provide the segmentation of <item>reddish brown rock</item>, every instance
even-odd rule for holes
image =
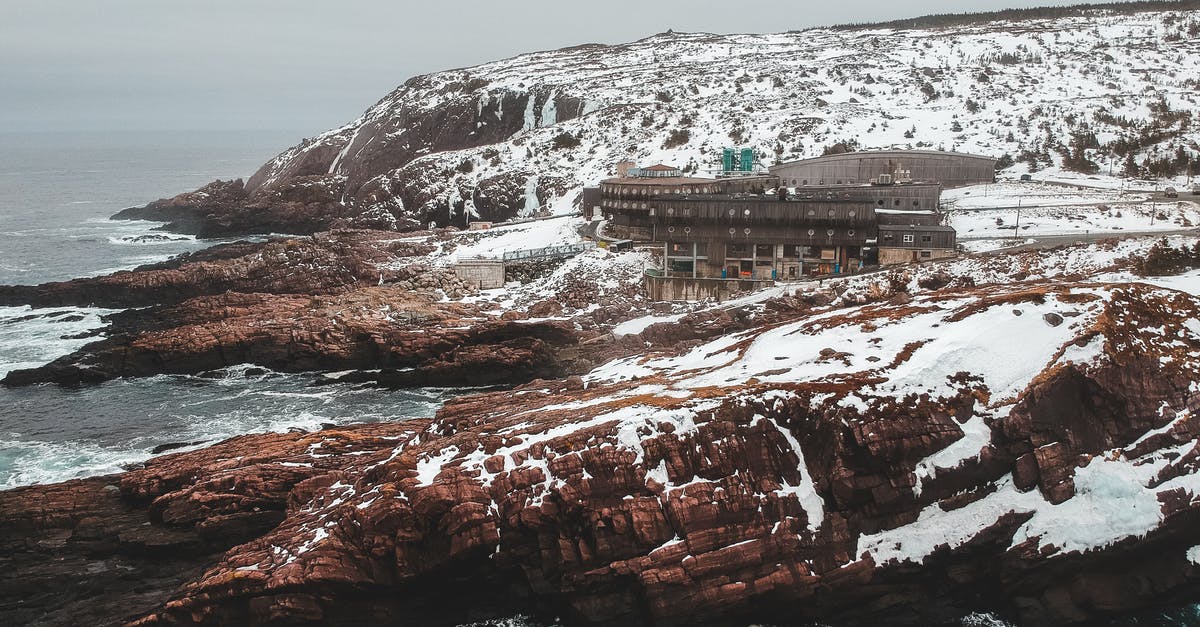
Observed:
[[[38,566],[39,550],[66,552],[81,567],[89,558],[73,534],[107,529],[138,551],[189,555],[190,572],[155,581],[139,608],[141,625],[209,624],[402,623],[448,625],[527,612],[577,625],[699,625],[824,623],[901,625],[942,624],[983,608],[1032,626],[1090,621],[1194,599],[1200,574],[1186,559],[1200,521],[1200,505],[1185,488],[1200,466],[1195,448],[1180,441],[1193,427],[1186,414],[1197,407],[1195,341],[1149,345],[1150,329],[1178,329],[1196,310],[1195,301],[1144,288],[1114,294],[1084,333],[1101,333],[1106,342],[1094,361],[1054,361],[1014,399],[992,403],[986,384],[966,371],[949,376],[939,392],[881,395],[888,371],[846,372],[828,379],[679,387],[695,370],[656,370],[643,360],[637,380],[590,378],[535,382],[514,390],[457,398],[411,437],[339,430],[336,435],[285,436],[262,452],[246,450],[253,438],[224,444],[225,453],[172,455],[113,481],[122,510],[96,508],[77,519],[68,505],[41,507],[35,494],[56,495],[65,487],[30,488],[9,502],[14,578]],[[1038,517],[1086,496],[1067,486],[1108,463],[1127,470],[1152,462],[1160,471],[1146,482],[1121,486],[1152,496],[1162,522],[1084,550],[1039,536],[1057,531]],[[998,290],[986,300],[944,296],[957,306],[946,325],[996,306],[1002,312],[1039,294]],[[848,317],[857,328],[899,315],[892,306],[852,309]],[[925,471],[929,458],[966,442],[960,462]],[[733,359],[751,348],[750,334],[718,352]],[[63,616],[130,616],[72,606]],[[103,595],[133,595],[132,586],[113,581]],[[105,489],[97,484],[71,500],[85,503]],[[923,296],[909,305],[924,314],[937,304]],[[1172,306],[1170,318],[1153,312],[1155,299]],[[894,361],[912,357],[911,344]]]
[[[411,289],[415,272],[399,264],[397,268],[380,269],[379,263],[409,259],[415,264],[431,247],[396,241],[394,234],[369,231],[336,231],[303,238],[275,240],[263,243],[241,243],[222,245],[160,263],[104,276],[30,286],[0,286],[0,305],[64,306],[69,305],[119,308],[178,303],[194,297],[229,292],[282,294],[331,294],[350,288],[388,283]],[[451,273],[442,269],[446,285],[452,284]],[[425,266],[424,275],[432,272]]]
[[[444,385],[487,385],[528,381],[535,378],[564,376],[567,370],[557,357],[557,349],[574,344],[577,336],[568,323],[497,321],[487,319],[471,306],[434,302],[434,297],[392,287],[369,287],[330,296],[311,296],[232,293],[192,299],[178,306],[133,312],[118,319],[117,335],[86,346],[76,353],[36,369],[12,371],[3,382],[14,385],[42,382],[89,382],[121,377],[148,376],[161,373],[193,374],[249,362],[283,372],[322,370],[383,369],[374,379],[395,386]]]

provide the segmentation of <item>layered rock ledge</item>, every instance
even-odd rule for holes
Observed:
[[[1194,327],[1200,304],[1188,294],[1148,286],[1049,282],[1007,287],[946,289],[898,304],[872,304],[809,315],[798,313],[691,347],[615,360],[585,376],[453,400],[433,420],[348,431],[239,438],[208,450],[164,456],[127,475],[2,493],[10,582],[47,567],[81,599],[92,593],[106,603],[74,605],[47,616],[67,623],[77,616],[142,624],[454,624],[524,612],[581,625],[799,624],[940,624],[984,608],[1029,625],[1076,623],[1200,599],[1197,420],[1200,337]],[[116,578],[97,585],[85,566],[136,544],[89,545],[98,528],[133,534],[198,536],[211,523],[215,540],[172,575],[142,586]],[[280,453],[263,446],[257,458],[235,450],[267,437]],[[14,603],[18,584],[7,583],[2,607],[33,614]],[[55,570],[46,555],[75,561],[71,574]]]

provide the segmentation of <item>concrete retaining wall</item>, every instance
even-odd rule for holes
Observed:
[[[712,298],[719,300],[726,300],[738,292],[751,291],[773,286],[775,282],[771,280],[749,280],[706,278],[684,278],[644,276],[647,295],[652,301],[694,301]]]
[[[471,259],[459,261],[454,267],[455,274],[466,284],[473,285],[479,289],[493,289],[503,287],[505,282],[505,265],[502,260],[484,259]]]

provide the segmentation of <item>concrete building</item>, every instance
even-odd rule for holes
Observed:
[[[466,284],[474,286],[479,289],[496,289],[504,286],[505,280],[505,263],[503,259],[483,258],[465,258],[457,261],[454,267],[455,274]]]
[[[913,211],[876,209],[878,257],[879,265],[888,265],[910,263],[956,256],[956,233],[953,228],[941,224],[941,214],[936,211]]]
[[[783,163],[769,167],[770,174],[780,178],[785,186],[794,187],[865,184],[872,182],[912,182],[937,183],[947,188],[994,182],[996,158],[952,152],[913,150],[889,150],[844,153]]]
[[[906,263],[955,255],[955,229],[943,225],[939,205],[942,186],[936,182],[908,182],[906,170],[893,169],[893,176],[874,176],[874,182],[838,180],[793,186],[773,174],[706,178],[661,175],[675,169],[657,166],[654,170],[622,167],[626,175],[603,180],[593,193],[585,193],[587,208],[598,202],[611,235],[663,245],[663,275],[647,278],[649,292],[664,299],[689,298],[707,294],[718,298],[743,288],[738,286],[806,276],[850,273],[881,264]]]

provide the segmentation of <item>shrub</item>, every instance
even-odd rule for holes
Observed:
[[[577,137],[567,132],[563,132],[553,138],[552,143],[552,147],[555,149],[567,149],[579,146],[581,142]]]
[[[665,149],[672,149],[687,144],[690,140],[690,132],[686,129],[676,129],[671,131],[662,146]]]
[[[1183,246],[1174,249],[1165,238],[1152,246],[1145,256],[1135,260],[1134,269],[1140,276],[1159,276],[1179,274],[1185,271],[1200,267],[1200,245],[1192,247]]]

